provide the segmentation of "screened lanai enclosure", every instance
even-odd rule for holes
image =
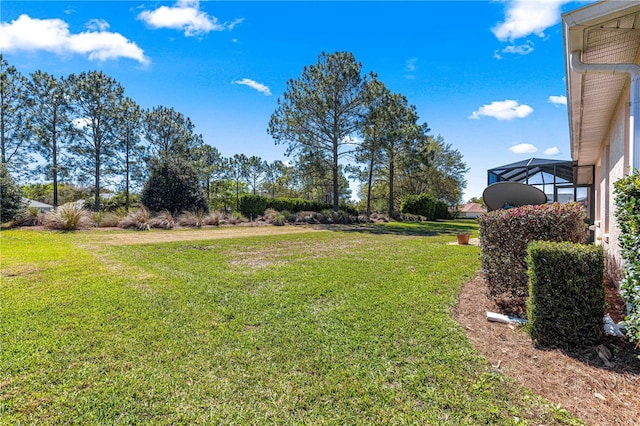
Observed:
[[[572,161],[531,158],[526,160],[494,168],[488,170],[488,185],[499,182],[517,182],[526,184],[536,187],[544,192],[547,197],[547,202],[579,202],[583,204],[588,218],[592,221],[593,215],[593,191],[594,171],[592,166],[586,168],[574,166]]]

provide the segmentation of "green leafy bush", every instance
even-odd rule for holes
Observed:
[[[449,206],[446,202],[442,201],[438,201],[436,204],[436,211],[435,213],[436,219],[450,219],[451,215],[449,211]]]
[[[410,214],[423,216],[428,220],[434,220],[436,217],[436,208],[437,200],[431,194],[424,194],[417,195],[411,195],[404,198],[401,203],[400,210],[402,214]]]
[[[516,315],[524,315],[526,308],[526,300],[528,296],[527,255],[527,245],[531,242],[540,240],[547,241],[567,241],[577,243],[583,243],[587,236],[582,206],[577,203],[554,203],[535,206],[526,206],[505,210],[494,211],[481,216],[479,221],[482,269],[488,285],[489,297],[493,299],[504,313]]]
[[[306,211],[322,212],[324,210],[332,210],[332,204],[302,199],[300,198],[292,198],[282,197],[280,198],[266,198],[267,203],[265,209],[269,208],[281,212],[288,211],[286,212],[296,213]],[[346,212],[351,215],[357,215],[357,209],[353,206],[341,203],[339,207],[342,211]]]
[[[627,334],[631,340],[640,341],[640,171],[636,170],[629,176],[619,180],[614,184],[616,208],[615,214],[620,230],[619,242],[623,264],[623,279],[621,283],[622,296],[630,306],[630,311],[626,320]]]
[[[20,186],[18,186],[4,165],[0,163],[0,223],[4,223],[9,222],[25,213],[26,207],[22,198],[22,190]]]
[[[401,203],[400,212],[406,215],[417,215],[425,217],[428,220],[445,219],[449,217],[448,208],[447,203],[438,200],[430,194],[423,193],[418,195],[411,195],[404,198]]]
[[[262,196],[249,194],[246,194],[240,197],[239,206],[240,211],[244,216],[256,218],[262,216],[267,208],[268,203],[268,199]]]
[[[152,164],[149,178],[144,187],[141,198],[142,203],[152,212],[168,211],[173,215],[178,215],[185,211],[195,211],[200,210],[208,212],[208,205],[203,191],[200,185],[198,175],[192,163],[182,158],[164,158]]]
[[[43,220],[44,226],[49,229],[70,231],[90,226],[93,222],[88,211],[82,207],[79,203],[67,203],[46,214]]]
[[[604,254],[601,246],[538,241],[530,244],[528,250],[529,280],[529,298],[527,302],[527,316],[529,320],[527,328],[531,337],[541,346],[554,347],[584,347],[596,344],[604,336],[603,321],[605,310],[604,278]]]

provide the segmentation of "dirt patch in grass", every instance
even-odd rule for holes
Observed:
[[[268,246],[252,247],[248,250],[232,250],[224,253],[231,259],[229,264],[244,270],[249,273],[253,271],[277,265],[280,266],[288,264],[291,257],[303,256],[307,259],[315,259],[325,257],[332,257],[337,252],[347,250],[352,247],[358,247],[362,240],[352,240],[347,243],[339,244],[334,240],[324,242],[315,242],[312,246],[306,241],[299,241],[292,240]]]
[[[592,425],[638,425],[638,410],[640,406],[640,351],[635,349],[633,345],[621,339],[607,338],[605,344],[614,355],[615,367],[607,368],[598,357],[594,348],[577,353],[567,353],[557,350],[544,350],[536,348],[524,330],[504,324],[486,321],[486,311],[498,312],[496,306],[486,297],[487,287],[484,279],[479,276],[464,286],[459,296],[458,304],[454,311],[455,317],[464,329],[473,347],[487,358],[496,372],[510,376],[535,393],[562,407]],[[610,309],[616,302],[608,301]],[[611,312],[613,318],[620,314]],[[609,299],[613,291],[608,290]]]
[[[268,226],[230,226],[228,227],[216,227],[196,229],[164,230],[138,231],[106,232],[99,230],[93,231],[99,236],[101,243],[112,245],[123,245],[157,243],[185,241],[210,240],[230,238],[289,234],[315,232],[319,230],[311,227],[287,226],[282,227]]]

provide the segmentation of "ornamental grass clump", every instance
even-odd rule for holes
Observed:
[[[130,213],[122,219],[118,226],[124,229],[144,230],[147,231],[151,228],[150,224],[151,216],[149,210],[145,206],[141,206],[138,210]]]
[[[178,222],[181,226],[190,227],[194,227],[199,228],[203,226],[203,223],[207,215],[207,212],[201,209],[198,209],[194,211],[187,211],[182,214],[178,217]]]
[[[173,229],[175,225],[175,220],[173,216],[170,212],[166,211],[162,211],[153,217],[149,220],[149,224],[151,228],[162,229]]]
[[[505,314],[524,316],[526,309],[526,300],[528,296],[527,253],[527,245],[534,241],[566,241],[580,244],[586,240],[587,232],[582,205],[577,203],[554,203],[534,206],[524,206],[507,210],[494,211],[481,216],[479,220],[479,231],[482,267],[488,286],[488,295]]]
[[[43,224],[45,228],[49,229],[69,231],[89,227],[93,222],[88,211],[83,208],[79,203],[67,203],[46,214],[43,220]]]
[[[220,220],[221,214],[216,212],[213,212],[203,218],[202,224],[208,226],[219,226],[220,224]]]
[[[552,242],[538,241],[530,244],[528,250],[529,280],[529,297],[527,303],[528,331],[533,340],[540,346],[566,348],[581,348],[595,345],[604,337],[603,320],[605,312],[604,273],[604,254],[601,246],[576,244],[565,242],[556,243]]]
[[[264,211],[263,219],[264,221],[275,226],[283,226],[286,224],[286,220],[285,215],[273,209],[268,209]]]
[[[640,171],[636,170],[633,174],[614,183],[616,210],[615,214],[620,230],[618,241],[623,261],[623,279],[620,285],[622,296],[629,305],[629,311],[625,322],[628,337],[633,341],[640,342]]]

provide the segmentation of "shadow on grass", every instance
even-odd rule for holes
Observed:
[[[451,235],[467,232],[472,233],[478,230],[478,223],[474,221],[459,220],[461,221],[454,221],[412,222],[398,222],[378,223],[343,225],[318,225],[318,228],[322,229],[345,232],[351,232],[366,233],[382,235],[387,234],[407,236],[428,236]]]

